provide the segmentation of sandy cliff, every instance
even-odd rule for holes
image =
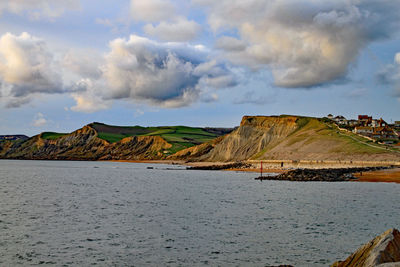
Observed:
[[[373,144],[368,144],[358,141],[352,137],[350,133],[342,133],[335,127],[319,119],[314,118],[291,116],[245,116],[242,120],[239,128],[229,134],[220,142],[211,146],[207,146],[207,149],[193,148],[189,151],[180,151],[181,155],[197,149],[204,154],[198,153],[191,160],[202,161],[238,161],[251,159],[256,160],[341,160],[368,161],[400,161],[400,153],[388,151],[383,147]]]

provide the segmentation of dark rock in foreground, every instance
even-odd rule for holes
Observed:
[[[285,173],[280,174],[276,176],[266,176],[254,178],[257,180],[276,180],[299,181],[322,181],[333,182],[348,181],[356,179],[352,174],[356,173],[379,170],[383,169],[387,169],[387,167],[365,167],[363,168],[347,168],[325,169],[298,169],[289,171]]]
[[[371,267],[375,266],[384,267],[400,267],[400,232],[396,229],[390,229],[385,232],[372,240],[361,247],[344,261],[339,261],[334,263],[331,267]]]

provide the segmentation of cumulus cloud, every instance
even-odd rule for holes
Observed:
[[[55,72],[55,62],[52,54],[47,47],[44,41],[32,36],[27,33],[23,33],[18,36],[8,33],[0,37],[0,97],[10,99],[8,107],[15,107],[28,101],[30,95],[37,93],[62,93],[63,89],[61,77],[59,73]]]
[[[207,61],[208,51],[202,46],[193,46],[181,43],[160,43],[133,34],[128,40],[124,39],[116,39],[110,43],[111,52],[106,56],[106,64],[104,68],[104,75],[108,83],[109,90],[106,92],[105,99],[128,99],[138,101],[146,101],[150,103],[164,107],[178,107],[188,105],[197,99],[203,87],[219,88],[231,86],[235,84],[233,76],[226,66],[215,61]]]
[[[47,120],[43,114],[39,112],[39,113],[36,114],[32,123],[32,125],[36,127],[40,127],[46,125],[48,121]]]
[[[106,100],[102,97],[105,90],[100,81],[95,82],[90,79],[82,79],[75,84],[76,92],[71,94],[72,98],[76,101],[76,105],[70,108],[73,111],[77,112],[92,113],[97,111],[104,110],[110,108],[112,104],[110,100]]]
[[[169,41],[182,42],[189,41],[195,38],[201,30],[201,26],[197,22],[180,17],[172,22],[168,22],[162,21],[158,25],[154,26],[153,24],[148,24],[143,27],[144,31],[147,35],[154,36],[163,41]]]
[[[0,14],[6,11],[14,14],[23,15],[27,14],[31,19],[40,19],[44,18],[49,19],[53,19],[60,16],[67,10],[78,10],[80,7],[80,0],[65,0],[61,1],[57,0],[14,0],[10,1],[0,1]]]
[[[271,69],[277,86],[286,87],[311,87],[340,79],[346,76],[349,67],[356,59],[360,51],[371,42],[389,37],[398,32],[400,17],[400,2],[394,1],[361,0],[339,1],[335,0],[319,1],[297,0],[281,0],[277,1],[259,0],[242,1],[238,0],[222,0],[218,1],[202,0],[192,0],[207,9],[209,24],[216,33],[237,32],[238,38],[224,36],[216,42],[216,47],[222,50],[229,59],[238,64],[245,64],[255,69],[267,67]]]
[[[131,0],[131,14],[134,20],[138,21],[153,22],[157,22],[170,19],[176,15],[176,11],[174,5],[170,2],[166,0]]]
[[[78,50],[74,49],[76,50],[71,50],[66,53],[63,58],[62,63],[63,67],[75,74],[81,77],[85,78],[98,79],[101,77],[102,73],[100,66],[103,64],[102,56],[97,53],[93,51],[87,50]]]

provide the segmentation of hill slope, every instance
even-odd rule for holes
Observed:
[[[365,143],[365,141],[357,141],[361,138],[350,133],[342,133],[337,128],[321,119],[307,117],[289,116],[284,115],[280,116],[246,116],[242,119],[240,127],[224,138],[219,142],[206,150],[199,147],[193,147],[186,150],[182,150],[177,154],[170,157],[173,158],[179,155],[188,155],[190,160],[199,161],[236,161],[252,159],[256,160],[266,159],[284,160],[338,160],[379,161],[383,160],[394,161],[400,160],[400,153],[386,150],[386,148],[378,145]],[[205,151],[200,156],[199,153],[192,156],[192,152],[196,150]]]
[[[172,154],[180,150],[200,144],[214,139],[229,129],[210,129],[210,132],[202,128],[195,128],[182,126],[160,127],[142,127],[138,126],[128,127],[113,126],[97,123],[92,123],[70,134],[47,132],[40,134],[22,142],[0,142],[0,158],[29,159],[88,160],[110,160],[115,159],[132,160],[155,159],[163,159]]]
[[[324,120],[315,118],[283,115],[281,116],[243,116],[240,126],[231,133],[224,135],[230,129],[218,129],[194,128],[182,126],[148,127],[133,126],[129,127],[112,126],[99,123],[92,123],[70,134],[46,132],[26,140],[8,141],[0,141],[0,158],[27,159],[99,160],[129,160],[162,159],[222,162],[251,160],[335,160],[374,161],[400,161],[400,150],[391,151],[382,146],[373,143],[351,133],[339,131],[337,127]]]

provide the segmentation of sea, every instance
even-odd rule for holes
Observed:
[[[51,161],[26,161],[0,160],[0,266],[26,266],[42,264],[48,266],[270,266],[284,264],[296,266],[328,266],[335,261],[345,259],[361,245],[390,228],[400,228],[400,184],[345,182],[311,182],[255,181],[257,174],[239,172],[186,170],[184,166],[143,163]]]

